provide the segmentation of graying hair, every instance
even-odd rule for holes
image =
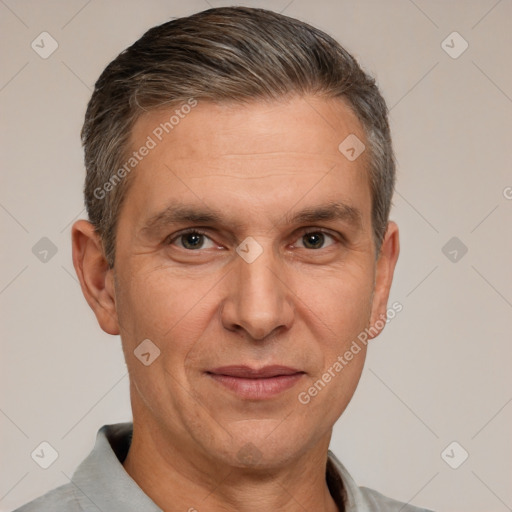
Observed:
[[[119,54],[105,69],[98,80],[88,105],[81,134],[84,148],[86,173],[84,192],[89,219],[101,239],[106,260],[113,268],[115,257],[116,227],[120,209],[131,182],[131,174],[109,189],[108,193],[100,194],[129,156],[131,133],[134,124],[143,112],[186,103],[190,98],[230,103],[245,103],[257,100],[279,100],[289,96],[310,94],[328,98],[343,98],[360,120],[367,138],[368,173],[372,199],[372,225],[375,245],[378,253],[386,230],[395,182],[395,163],[388,121],[388,109],[373,78],[362,70],[353,56],[329,35],[299,20],[263,9],[243,7],[227,7],[210,9],[153,27],[131,46]]]

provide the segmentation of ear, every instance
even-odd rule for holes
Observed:
[[[387,227],[386,232],[381,247],[376,266],[376,270],[374,290],[372,302],[372,309],[370,321],[370,327],[371,327],[369,339],[373,339],[383,330],[387,316],[387,305],[395,268],[399,253],[399,238],[398,227],[395,222],[389,221]]]
[[[101,328],[109,334],[116,335],[120,333],[115,300],[115,292],[113,278],[113,269],[110,269],[104,254],[101,239],[90,222],[83,220],[77,220],[72,227],[72,244],[73,264],[81,285],[82,292],[89,305],[94,312]]]

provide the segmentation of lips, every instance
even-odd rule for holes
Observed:
[[[291,375],[299,373],[305,373],[300,370],[284,366],[276,365],[268,366],[258,369],[254,369],[248,366],[230,366],[220,367],[209,371],[208,373],[248,379],[257,379],[274,377],[282,375]]]
[[[216,368],[206,372],[216,383],[234,393],[240,398],[254,400],[262,400],[271,398],[291,388],[301,379],[305,372],[294,368],[278,365],[274,365],[257,369],[246,366],[229,366]]]

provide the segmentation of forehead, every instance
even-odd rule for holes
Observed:
[[[213,204],[216,197],[225,200],[228,195],[249,199],[256,206],[267,208],[280,206],[287,208],[307,195],[307,200],[337,200],[344,190],[353,197],[340,197],[346,203],[369,200],[369,188],[367,174],[367,151],[354,161],[350,161],[339,149],[340,143],[350,136],[355,136],[366,145],[366,139],[362,126],[356,116],[343,100],[306,96],[271,102],[255,101],[247,104],[200,101],[193,108],[181,108],[179,104],[169,109],[147,112],[136,121],[131,138],[131,151],[137,152],[144,144],[152,147],[140,161],[133,173],[129,193],[143,215],[153,208],[163,208],[172,196],[182,199],[183,194]]]
[[[139,117],[132,130],[131,145],[134,149],[149,136],[160,146],[173,144],[174,158],[204,158],[214,155],[228,154],[241,156],[245,155],[286,153],[298,152],[313,155],[324,154],[339,157],[338,145],[347,135],[354,134],[361,140],[366,140],[360,121],[343,98],[323,98],[315,96],[293,96],[276,101],[253,101],[248,103],[226,102],[219,103],[205,100],[194,100],[195,106],[191,107],[190,102],[184,102],[167,109],[152,110]]]

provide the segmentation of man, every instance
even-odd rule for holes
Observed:
[[[93,451],[76,471],[71,482],[22,507],[20,511],[298,511],[333,512],[421,510],[357,485],[329,448],[332,428],[351,400],[363,368],[367,342],[385,326],[390,288],[399,250],[397,225],[388,220],[395,175],[386,106],[374,82],[333,38],[301,22],[269,11],[239,7],[212,9],[154,27],[110,64],[97,81],[82,131],[86,169],[85,199],[90,222],[79,220],[72,227],[73,261],[86,299],[105,333],[120,335],[129,372],[133,423],[103,426]]]

